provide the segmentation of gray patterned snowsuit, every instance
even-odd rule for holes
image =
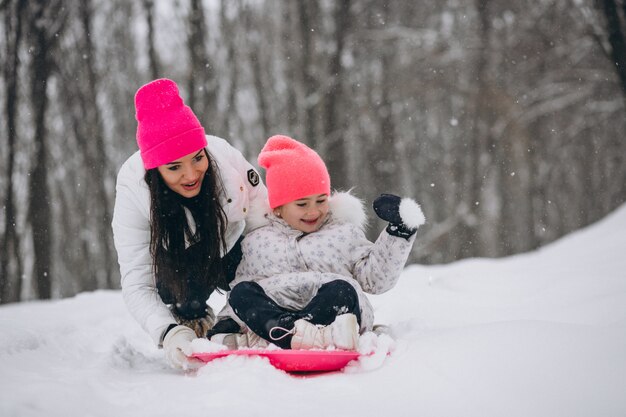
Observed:
[[[255,281],[263,288],[267,295],[285,309],[302,310],[316,294],[322,284],[338,279],[345,280],[353,286],[358,293],[361,312],[361,332],[371,330],[374,323],[373,308],[364,293],[377,294],[383,293],[394,287],[405,265],[415,239],[415,234],[409,240],[389,235],[385,230],[381,233],[375,243],[370,242],[359,227],[347,219],[340,219],[333,215],[331,198],[331,210],[325,224],[316,232],[307,234],[292,228],[283,220],[270,213],[265,214],[268,224],[249,233],[242,242],[243,258],[238,268],[235,280],[230,284],[231,288],[241,281]],[[245,327],[228,305],[219,316],[229,316]]]

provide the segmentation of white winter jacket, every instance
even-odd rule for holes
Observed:
[[[238,283],[244,281],[256,281],[274,301],[283,307],[295,310],[302,310],[316,294],[320,286],[329,281],[340,279],[352,284],[358,293],[362,319],[361,331],[371,330],[374,322],[373,308],[364,293],[380,294],[394,287],[404,267],[415,240],[415,234],[409,240],[393,236],[383,230],[374,244],[364,236],[363,228],[366,218],[362,202],[348,193],[337,193],[330,198],[330,207],[328,219],[318,231],[307,234],[292,228],[283,220],[273,215],[271,211],[266,212],[263,219],[256,217],[250,219],[251,227],[262,226],[247,234],[242,243],[243,258],[238,268],[236,278],[230,283],[231,289]],[[228,304],[220,313],[220,317],[231,317],[245,329],[244,323],[234,313]]]
[[[163,333],[169,324],[177,322],[157,292],[153,268],[153,261],[149,250],[150,240],[150,199],[149,190],[144,178],[145,172],[139,150],[122,165],[118,174],[116,188],[116,198],[112,223],[115,245],[120,266],[122,293],[128,309],[144,330],[151,336],[155,343],[160,344]],[[250,212],[264,211],[267,206],[267,190],[252,167],[239,152],[224,140],[214,136],[207,136],[207,148],[217,165],[224,188],[220,200],[227,217],[226,241],[229,251],[244,231],[246,219]],[[189,226],[193,227],[193,219],[188,211]]]

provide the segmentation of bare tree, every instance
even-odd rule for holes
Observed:
[[[304,137],[299,139],[316,149],[318,142],[318,118],[319,90],[319,83],[316,77],[315,62],[315,46],[316,30],[319,30],[319,7],[318,2],[312,2],[305,0],[298,0],[297,4],[299,21],[298,27],[300,32],[301,52],[299,58],[301,62],[302,85],[304,93],[304,102],[300,104],[303,106],[305,116],[303,121],[304,125]]]
[[[29,186],[29,207],[28,216],[32,231],[34,254],[34,281],[38,298],[45,299],[52,297],[52,265],[51,248],[52,238],[51,205],[48,180],[48,139],[46,125],[46,114],[49,102],[47,86],[53,68],[52,55],[67,15],[62,0],[51,1],[35,0],[28,3],[28,22],[31,37],[30,41],[33,49],[31,68],[31,87],[30,96],[33,108],[34,123],[34,141],[36,148],[30,175]]]
[[[377,132],[370,147],[369,156],[373,170],[372,182],[375,193],[385,191],[397,194],[401,194],[400,184],[397,180],[398,176],[398,167],[397,160],[400,156],[396,152],[396,143],[398,135],[396,122],[392,108],[393,104],[392,96],[395,84],[393,68],[396,50],[386,42],[390,42],[384,38],[376,44],[376,54],[377,64],[380,69],[379,79],[373,78],[375,86],[371,90],[375,96],[370,99],[374,104],[375,114],[377,125]],[[392,5],[381,5],[382,10],[378,10],[382,19],[381,23],[377,23],[378,17],[373,17],[375,27],[379,25],[391,25]]]
[[[490,31],[491,27],[489,5],[491,0],[476,0],[475,5],[478,17],[478,46],[475,53],[475,62],[473,71],[474,85],[474,91],[472,95],[473,104],[470,108],[472,118],[470,119],[471,127],[466,144],[467,150],[466,154],[463,185],[465,193],[464,204],[470,208],[469,222],[465,223],[462,245],[462,256],[475,256],[481,253],[481,226],[475,221],[484,215],[481,205],[483,201],[483,188],[487,170],[490,165],[489,144],[491,140],[485,116],[491,111],[490,107],[491,103],[487,97],[488,83],[488,63],[490,48]]]
[[[222,36],[226,42],[227,54],[227,64],[229,71],[227,78],[229,82],[226,92],[227,96],[226,105],[227,107],[221,132],[228,137],[232,136],[233,122],[238,119],[237,114],[238,109],[236,99],[239,86],[240,69],[239,56],[236,44],[237,32],[235,23],[228,16],[228,7],[236,8],[236,15],[239,11],[240,4],[238,3],[233,6],[232,2],[222,0],[220,10]]]
[[[92,198],[96,203],[93,207],[93,218],[95,219],[98,235],[101,240],[97,246],[102,249],[99,264],[99,271],[103,271],[105,285],[109,287],[113,285],[112,279],[113,275],[114,259],[112,253],[113,246],[111,228],[110,198],[105,187],[108,172],[107,165],[108,160],[105,145],[105,140],[101,112],[98,106],[98,96],[99,76],[96,69],[95,59],[96,49],[94,44],[92,31],[93,9],[91,0],[81,0],[80,7],[80,16],[84,35],[82,48],[84,60],[84,70],[87,76],[85,85],[86,89],[85,99],[83,110],[86,117],[82,122],[86,127],[86,135],[78,140],[78,144],[83,144],[87,163],[87,169],[91,174],[91,181],[94,191]]]
[[[293,11],[295,3],[290,3],[288,6],[283,8],[282,19],[284,23],[280,28],[281,45],[283,53],[287,56],[285,67],[285,77],[287,81],[285,109],[287,126],[289,132],[297,137],[302,136],[298,133],[303,130],[300,124],[300,120],[298,108],[298,89],[296,85],[299,70],[296,57],[299,56],[296,52],[297,48],[292,35],[296,24],[294,15],[297,14]]]
[[[255,27],[254,14],[250,5],[246,5],[243,10],[245,33],[246,31],[248,42],[248,55],[251,68],[254,88],[257,97],[260,126],[262,130],[262,137],[266,138],[271,134],[270,117],[270,111],[267,98],[269,92],[263,77],[264,73],[262,66],[262,34],[259,27]]]
[[[27,2],[23,0],[7,1],[3,4],[5,16],[6,61],[3,74],[6,86],[6,97],[5,106],[7,126],[6,183],[4,199],[4,220],[5,228],[2,240],[0,258],[0,303],[16,302],[20,299],[23,269],[20,250],[20,239],[16,229],[17,225],[13,187],[16,151],[17,133],[16,124],[19,95],[18,90],[19,64],[18,53],[23,32],[22,27],[23,13]],[[13,257],[15,262],[13,274],[9,274],[10,261]]]
[[[330,59],[329,76],[330,80],[325,88],[324,109],[324,140],[326,144],[326,162],[333,179],[334,188],[341,189],[349,189],[351,185],[348,176],[347,139],[344,135],[345,129],[342,123],[340,108],[340,101],[344,95],[342,91],[344,72],[341,61],[351,21],[350,11],[351,1],[345,0],[335,4],[334,29],[334,52]]]
[[[155,43],[154,18],[154,0],[143,0],[142,3],[146,18],[147,28],[148,26],[147,40],[149,63],[151,78],[155,79],[159,78],[161,72],[160,67],[160,62]]]
[[[190,59],[189,92],[189,96],[188,100],[189,104],[200,118],[202,123],[209,131],[213,131],[216,127],[214,125],[216,118],[217,83],[214,79],[213,65],[208,55],[207,48],[207,44],[208,34],[205,19],[204,9],[200,0],[191,0],[191,5],[189,15],[189,26],[188,47]]]
[[[108,23],[104,28],[103,33],[97,33],[96,43],[98,60],[107,64],[100,67],[101,89],[100,101],[108,112],[103,124],[107,141],[107,154],[110,160],[108,177],[114,179],[121,162],[126,159],[129,153],[136,149],[136,145],[132,139],[135,135],[136,123],[134,111],[134,90],[146,80],[140,74],[145,71],[138,66],[134,59],[143,46],[135,35],[132,26],[139,18],[134,11],[133,3],[123,0],[113,0],[105,3],[100,3],[95,17],[103,19]],[[99,38],[104,41],[98,43]]]
[[[611,47],[609,53],[611,61],[620,80],[622,90],[624,94],[626,103],[626,40],[625,36],[626,30],[626,2],[621,1],[622,10],[621,17],[616,0],[597,0],[600,4],[602,10],[606,19],[608,40]]]

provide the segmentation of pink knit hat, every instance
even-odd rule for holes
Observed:
[[[145,169],[147,170],[173,161],[207,146],[204,130],[199,121],[191,109],[185,105],[179,94],[178,86],[170,79],[158,79],[140,87],[135,96],[136,118],[138,122],[136,137]]]
[[[258,158],[259,165],[266,169],[266,186],[268,190],[269,203],[272,209],[281,206],[286,203],[311,195],[322,194],[330,194],[330,178],[326,167],[323,161],[317,153],[305,145],[286,136],[276,135],[268,139]]]

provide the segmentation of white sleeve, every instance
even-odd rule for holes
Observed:
[[[360,229],[353,227],[351,237],[356,243],[356,248],[353,252],[353,276],[360,284],[364,292],[372,294],[382,294],[395,286],[404,267],[416,238],[415,234],[408,240],[390,235],[384,229],[374,244],[369,241]]]
[[[162,334],[169,324],[177,322],[158,294],[155,284],[152,258],[149,250],[150,234],[149,216],[139,200],[146,195],[139,192],[132,178],[125,178],[121,170],[116,187],[116,197],[112,225],[114,237],[114,241],[120,267],[122,294],[128,309],[131,314],[145,331],[152,337],[156,344],[160,344]]]

